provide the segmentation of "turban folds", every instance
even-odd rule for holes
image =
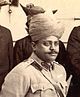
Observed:
[[[36,14],[38,15],[34,15],[33,18],[32,16],[29,24],[29,34],[31,37],[33,41],[41,40],[42,39],[49,36],[53,36],[51,35],[58,37],[56,38],[60,38],[62,35],[64,31],[64,28],[61,22],[57,20],[52,18],[49,16],[45,14]]]

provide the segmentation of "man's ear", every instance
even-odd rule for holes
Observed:
[[[35,52],[36,49],[36,43],[34,42],[32,42],[32,47]]]

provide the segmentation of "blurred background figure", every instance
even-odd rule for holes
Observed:
[[[69,69],[70,73],[74,76],[73,77],[71,82],[72,84],[70,88],[68,97],[80,97],[80,26],[76,26],[78,27],[74,27],[73,30],[72,30],[68,40],[67,49],[69,57],[71,64],[69,64]]]
[[[0,91],[1,89],[2,84],[4,81],[4,79],[7,74],[13,67],[13,43],[11,34],[10,30],[0,25]]]
[[[0,25],[0,91],[2,86],[2,85],[4,81],[4,79],[7,74],[13,67],[13,44],[11,32],[9,29],[5,27]],[[0,7],[5,6],[11,4],[7,2],[8,1],[0,0]]]
[[[30,36],[27,36],[21,39],[16,41],[14,48],[14,52],[13,50],[14,54],[13,52],[14,56],[14,66],[15,66],[24,60],[29,58],[33,50],[32,49]]]

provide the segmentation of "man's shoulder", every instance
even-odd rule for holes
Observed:
[[[27,59],[20,63],[16,66],[13,68],[12,72],[19,73],[25,72],[30,65],[31,67],[31,65],[34,61],[34,60],[30,58],[28,59]]]
[[[57,68],[61,70],[65,70],[65,69],[63,65],[58,63],[59,62],[55,62],[56,69]]]
[[[27,68],[30,64],[34,62],[35,61],[31,58],[29,58],[27,59],[22,62],[18,64],[18,68]]]
[[[73,32],[79,32],[80,30],[80,26],[75,26],[72,31]]]
[[[80,26],[77,26],[73,28],[80,29]]]
[[[16,44],[18,44],[21,43],[19,44],[23,43],[31,41],[30,40],[29,36],[26,36],[16,41]]]
[[[6,27],[0,25],[0,30],[4,30],[5,32],[5,30],[9,32],[11,31]]]
[[[69,40],[71,40],[75,38],[78,39],[76,38],[80,38],[80,26],[75,26],[72,30],[69,37]]]

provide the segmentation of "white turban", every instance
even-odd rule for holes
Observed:
[[[51,35],[58,37],[56,38],[60,38],[62,35],[64,31],[64,27],[61,22],[57,21],[57,20],[52,18],[49,16],[45,14],[37,14],[39,15],[34,15],[31,19],[29,25],[29,33],[33,41],[41,40],[42,39],[49,36],[53,36]]]

